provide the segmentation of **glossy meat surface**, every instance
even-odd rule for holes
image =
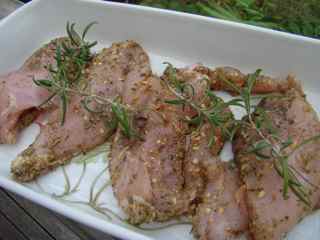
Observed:
[[[185,124],[178,118],[174,107],[168,107],[160,99],[164,96],[159,94],[158,90],[164,91],[159,84],[161,79],[154,77],[139,80],[136,85],[143,85],[135,91],[143,91],[143,94],[136,94],[134,98],[129,99],[127,103],[137,110],[134,119],[134,125],[139,126],[136,129],[139,138],[134,138],[129,140],[118,130],[113,142],[111,156],[110,167],[113,189],[121,207],[127,214],[131,223],[136,224],[153,221],[164,221],[178,214],[185,209],[182,193],[183,184],[182,169],[185,141],[184,132]]]
[[[157,86],[148,79],[150,90],[136,96],[150,96],[150,101],[138,100],[141,109],[151,109],[153,110],[140,112],[138,120],[143,140],[126,140],[119,131],[114,138],[111,163],[111,172],[114,192],[122,208],[127,214],[131,223],[138,224],[155,221],[163,221],[184,215],[195,215],[193,220],[195,234],[202,239],[227,239],[231,236],[239,235],[247,230],[247,220],[246,209],[243,203],[243,191],[237,171],[229,171],[220,160],[218,155],[222,148],[225,140],[221,130],[217,128],[214,132],[215,142],[211,147],[208,146],[213,127],[206,123],[201,128],[196,130],[181,120],[183,116],[194,117],[196,113],[192,108],[165,104],[164,99],[171,99],[175,97],[163,86]],[[198,64],[189,68],[175,69],[177,80],[191,84],[195,92],[194,100],[201,104],[207,88],[207,82],[203,80],[208,78],[206,69]],[[216,216],[216,223],[223,221],[225,224],[213,224],[205,211],[207,205],[212,207],[222,205],[226,207],[226,215],[222,214]],[[162,77],[163,80],[168,80],[168,69]],[[204,228],[211,229],[209,236]],[[230,207],[224,205],[230,200]],[[223,185],[223,190],[218,186]],[[222,190],[221,194],[215,193]]]
[[[199,240],[224,240],[239,239],[239,236],[245,233],[248,229],[248,217],[245,199],[245,188],[241,184],[239,173],[237,169],[229,163],[209,163],[205,166],[206,172],[206,186],[202,196],[202,201],[196,209],[196,214],[193,219],[193,229]]]
[[[48,122],[42,125],[39,136],[36,138],[35,142],[19,155],[15,161],[13,161],[11,170],[15,178],[20,181],[30,181],[60,165],[68,163],[72,157],[80,153],[86,152],[103,143],[110,135],[110,128],[104,123],[110,119],[110,109],[106,107],[103,115],[91,113],[84,109],[81,103],[82,97],[71,93],[67,110],[65,123],[61,127],[61,108],[50,113]],[[133,42],[126,42],[113,44],[111,48],[105,49],[95,57],[86,71],[87,73],[88,88],[86,90],[92,93],[112,100],[113,99],[120,96],[125,84],[130,78],[138,73],[145,74],[149,73],[149,68],[141,68],[145,63],[147,57],[139,45]]]
[[[248,79],[249,75],[243,73],[239,70],[235,68],[231,67],[220,67],[209,71],[210,80],[211,84],[211,88],[218,91],[226,91],[232,94],[238,94],[228,83],[228,82],[232,83],[240,89],[244,87]],[[286,79],[278,79],[263,75],[259,75],[257,79],[255,84],[252,90],[252,93],[257,94],[278,93],[282,93],[294,87],[302,93],[302,89],[298,89],[298,86],[293,77],[289,75]]]
[[[39,115],[46,109],[40,109],[39,106],[51,95],[48,91],[35,85],[32,78],[39,79],[44,79],[48,78],[48,71],[44,68],[50,64],[54,64],[54,59],[56,44],[66,39],[60,37],[60,39],[56,39],[45,45],[34,53],[31,57],[27,59],[23,66],[19,69],[8,74],[0,77],[0,89],[1,93],[0,98],[0,143],[9,144],[14,144],[16,141],[18,133],[26,126],[30,124]]]
[[[289,189],[288,199],[284,199],[283,194],[283,180],[275,170],[273,164],[274,159],[261,160],[253,153],[247,152],[251,144],[259,139],[256,132],[251,129],[244,128],[240,130],[235,141],[234,148],[236,159],[241,170],[241,176],[246,186],[246,196],[250,222],[250,231],[253,239],[258,240],[270,239],[277,240],[281,239],[289,231],[305,216],[311,212],[316,206],[319,200],[320,194],[318,187],[320,183],[320,169],[319,140],[312,141],[307,144],[300,147],[296,150],[294,149],[306,140],[320,134],[320,124],[316,114],[299,90],[291,89],[285,93],[283,97],[268,98],[264,100],[259,104],[258,108],[262,108],[266,113],[282,142],[291,139],[292,144],[284,150],[289,155],[288,160],[288,164],[295,169],[295,174],[299,180],[303,183],[308,193],[310,201],[310,207],[301,202],[293,192]],[[254,116],[254,121],[258,121],[257,112]],[[266,127],[262,130],[266,133]]]

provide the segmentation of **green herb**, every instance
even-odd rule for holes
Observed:
[[[85,155],[74,159],[74,163],[82,163],[83,167],[80,175],[74,186],[72,187],[69,175],[66,169],[63,167],[61,167],[64,179],[64,190],[62,193],[48,192],[41,185],[37,180],[35,182],[41,192],[52,197],[53,198],[66,203],[80,205],[88,207],[100,214],[104,216],[111,221],[115,219],[123,223],[137,228],[144,231],[155,231],[169,228],[180,225],[191,225],[191,221],[179,221],[156,227],[146,227],[134,225],[130,224],[130,222],[119,215],[110,208],[106,207],[107,203],[101,201],[101,196],[111,185],[110,179],[104,179],[101,181],[105,182],[100,186],[98,186],[109,167],[108,164],[95,176],[90,185],[90,188],[88,194],[88,200],[83,201],[81,200],[71,200],[69,197],[73,194],[78,191],[80,187],[87,172],[87,164],[95,161],[97,155],[101,153],[102,149],[108,152],[108,148],[105,146],[101,146]],[[120,155],[125,154],[123,153],[129,149],[125,148]]]
[[[194,100],[195,92],[194,87],[186,82],[177,80],[176,71],[170,63],[164,63],[168,65],[167,71],[168,73],[168,79],[164,82],[170,92],[173,93],[176,98],[177,99],[165,100],[166,103],[174,105],[181,105],[182,107],[189,106],[198,113],[197,115],[191,119],[186,118],[185,120],[191,124],[197,126],[198,130],[206,120],[211,126],[211,133],[209,143],[210,148],[214,144],[215,136],[215,129],[222,129],[223,135],[230,139],[233,135],[229,125],[233,122],[233,114],[227,109],[231,105],[237,105],[238,100],[232,100],[228,102],[225,102],[211,91],[208,83],[208,87],[205,92],[205,99],[203,99],[203,102],[198,102]],[[204,102],[209,103],[204,105]],[[206,81],[208,79],[203,79]]]
[[[263,152],[265,149],[270,147],[270,144],[263,140],[259,140],[251,145],[248,150],[248,153],[255,153],[259,159],[267,159],[271,157]]]
[[[87,164],[92,163],[96,163],[98,156],[102,156],[105,160],[107,157],[108,153],[110,150],[110,145],[108,144],[104,144],[100,146],[99,146],[93,150],[87,153],[82,154],[76,157],[75,157],[73,161],[78,164],[82,164],[86,163]]]
[[[56,66],[54,67],[50,65],[46,67],[49,71],[51,78],[49,79],[38,80],[34,79],[34,83],[38,86],[48,89],[52,94],[42,105],[47,103],[53,99],[54,97],[59,96],[60,100],[61,110],[61,125],[64,124],[66,115],[69,98],[68,93],[68,89],[72,87],[79,82],[82,76],[83,71],[86,66],[92,59],[91,48],[97,44],[97,42],[87,42],[85,38],[89,30],[96,22],[93,22],[88,25],[83,32],[82,37],[74,30],[75,24],[71,24],[67,23],[66,29],[68,36],[68,41],[59,43],[57,43],[55,57]]]
[[[121,128],[123,134],[128,138],[136,137],[141,139],[141,138],[132,127],[132,123],[125,107],[116,101],[113,101],[111,105],[112,113],[113,111],[114,117],[112,124],[111,122],[111,127],[114,127],[119,124]]]
[[[221,76],[221,80],[225,82],[229,87],[239,94],[239,97],[233,99],[227,102],[225,102],[214,94],[209,88],[205,91],[206,102],[209,106],[203,107],[202,100],[201,103],[194,101],[195,91],[183,80],[177,80],[176,71],[170,63],[167,65],[168,80],[165,81],[167,88],[178,98],[165,101],[166,103],[176,105],[189,106],[197,112],[196,116],[188,121],[188,122],[199,127],[201,127],[205,121],[211,124],[213,130],[209,142],[209,146],[213,145],[215,134],[214,129],[221,128],[227,137],[231,138],[240,126],[250,131],[254,130],[258,138],[253,141],[246,152],[255,154],[258,159],[262,160],[273,159],[275,169],[283,180],[283,198],[287,198],[289,189],[305,204],[310,205],[310,201],[308,193],[303,183],[298,178],[299,172],[287,162],[291,154],[302,146],[320,139],[320,135],[306,140],[301,143],[297,146],[293,148],[292,153],[287,154],[283,151],[292,146],[293,142],[290,137],[284,141],[279,137],[277,131],[273,126],[272,122],[265,110],[261,108],[253,106],[252,100],[256,97],[252,95],[252,91],[255,85],[257,79],[261,71],[260,69],[249,75],[245,86],[241,88]],[[227,109],[231,106],[236,106],[245,109],[247,116],[245,120],[239,121],[232,120],[232,114]],[[309,185],[313,184],[306,181]],[[271,97],[267,95],[263,97]]]
[[[68,22],[66,29],[68,37],[68,41],[57,45],[55,57],[56,63],[56,68],[51,65],[46,66],[50,73],[50,79],[33,80],[37,86],[45,88],[53,94],[41,105],[46,104],[51,101],[57,96],[60,98],[61,112],[61,126],[65,123],[66,116],[69,100],[73,94],[83,97],[81,104],[88,112],[102,115],[110,109],[112,113],[111,120],[106,120],[105,122],[110,132],[108,135],[112,134],[119,125],[126,138],[139,137],[137,133],[133,129],[130,117],[129,118],[128,108],[121,104],[119,98],[111,99],[105,98],[85,91],[80,89],[79,84],[83,77],[83,73],[85,69],[91,61],[93,57],[91,50],[97,43],[96,41],[92,42],[85,41],[85,38],[89,30],[97,22],[93,22],[86,26],[82,34],[78,34],[75,30],[75,23],[70,24]]]
[[[239,123],[246,129],[250,129],[255,131],[259,139],[254,141],[249,147],[247,151],[249,153],[254,153],[258,159],[274,159],[274,166],[277,172],[283,179],[283,196],[286,200],[288,197],[288,191],[289,189],[303,202],[307,205],[310,206],[310,201],[308,193],[303,183],[299,181],[297,176],[302,174],[287,162],[291,154],[302,146],[320,139],[320,135],[305,140],[297,146],[295,146],[290,154],[287,154],[283,151],[294,144],[291,137],[284,141],[280,139],[272,125],[271,121],[267,116],[266,112],[258,107],[254,113],[252,113],[252,97],[251,93],[257,78],[261,71],[262,70],[257,70],[255,73],[250,75],[244,88],[240,90],[237,86],[225,79],[226,83],[238,92],[243,102],[243,107],[246,111],[247,115],[247,119]],[[309,184],[313,186],[313,183],[306,182]],[[256,119],[252,119],[254,115]],[[238,104],[240,107],[242,104]]]
[[[39,189],[46,194],[51,196],[54,198],[58,199],[62,199],[75,193],[78,192],[80,186],[83,180],[87,169],[87,165],[86,162],[82,162],[83,166],[82,169],[81,174],[73,187],[71,185],[70,179],[66,170],[65,167],[62,167],[62,171],[65,182],[64,189],[65,190],[61,193],[49,193],[44,190],[44,189],[37,180],[35,182]]]
[[[317,136],[312,137],[301,142],[301,143],[294,147],[294,148],[291,154],[292,154],[299,149],[304,146],[312,142],[316,141],[320,139],[320,135],[315,135]]]

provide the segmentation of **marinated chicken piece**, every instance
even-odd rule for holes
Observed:
[[[18,132],[31,123],[42,111],[37,107],[46,100],[50,96],[47,90],[39,88],[33,83],[32,78],[34,76],[41,78],[45,78],[49,75],[46,70],[42,70],[30,72],[22,71],[21,70],[4,76],[0,86],[1,93],[0,98],[0,144],[14,144],[16,143]]]
[[[196,237],[202,240],[218,240],[237,239],[238,236],[245,233],[248,229],[248,219],[246,206],[244,203],[244,188],[241,184],[240,176],[235,168],[231,168],[230,164],[221,162],[218,155],[223,145],[224,141],[219,131],[215,132],[216,142],[213,147],[209,148],[208,143],[210,138],[211,130],[209,125],[205,124],[200,130],[192,133],[190,137],[191,141],[186,155],[185,170],[184,174],[185,178],[185,185],[188,192],[192,192],[196,196],[196,200],[192,206],[195,210],[195,214],[193,217],[193,231]],[[221,138],[219,141],[219,135]]]
[[[54,63],[55,48],[57,43],[66,40],[63,38],[55,39],[38,50],[28,59],[20,69],[0,77],[0,93],[1,91],[0,99],[0,144],[12,144],[16,143],[17,133],[32,122],[44,109],[40,109],[38,106],[46,100],[51,95],[48,91],[35,85],[32,78],[39,79],[44,79],[48,78],[48,71],[43,67]]]
[[[48,172],[60,165],[66,164],[72,157],[78,154],[86,152],[103,143],[106,139],[108,132],[99,116],[95,116],[84,110],[80,104],[81,98],[74,96],[70,101],[66,115],[67,116],[63,126],[61,126],[61,110],[58,109],[52,112],[49,117],[48,122],[40,126],[40,133],[33,144],[31,145],[25,150],[12,162],[11,171],[15,179],[24,182],[33,180],[40,175]]]
[[[225,119],[224,125],[218,127],[214,127],[208,123],[204,123],[200,129],[195,130],[187,136],[187,142],[184,163],[184,168],[185,194],[188,194],[190,203],[189,209],[191,214],[196,213],[193,217],[193,227],[194,233],[200,240],[219,240],[234,239],[248,230],[248,221],[247,210],[244,201],[244,188],[241,184],[240,177],[236,169],[232,169],[220,160],[219,154],[227,139],[222,128],[229,129],[232,123],[233,116],[229,108],[225,108],[219,115]],[[181,81],[183,80],[192,85],[196,93],[195,100],[198,104],[207,104],[205,94],[208,87],[206,79],[210,81],[210,70],[200,65],[195,65],[189,68],[179,69],[176,70],[176,78]],[[187,111],[190,118],[194,117],[195,112]],[[209,147],[209,142],[213,136],[213,144]]]
[[[238,173],[236,169],[231,169],[230,165],[221,162],[218,155],[224,141],[222,137],[219,141],[218,136],[222,136],[217,131],[216,135],[217,137],[216,144],[211,148],[208,147],[211,131],[209,124],[205,124],[200,130],[191,134],[191,139],[186,156],[185,171],[185,185],[188,192],[192,192],[197,197],[194,205],[192,205],[196,210],[193,220],[193,231],[196,237],[202,240],[219,240],[234,239],[248,230],[248,219],[246,207],[244,203],[244,189],[241,185],[241,181]]]
[[[46,44],[41,48],[34,52],[33,55],[26,60],[21,69],[23,70],[32,71],[41,70],[45,68],[50,65],[54,65],[55,64],[55,60],[54,58],[56,50],[56,46],[63,43],[68,44],[69,40],[65,37],[61,37],[53,40]]]
[[[202,202],[197,207],[196,214],[193,218],[193,230],[197,238],[201,240],[226,240],[237,239],[248,230],[248,215],[245,200],[245,188],[241,184],[240,177],[237,169],[229,163],[217,163],[218,159],[213,162],[208,162],[203,168],[206,172],[206,184],[205,189],[202,195]]]
[[[182,120],[182,116],[188,114],[195,114],[190,111],[183,112],[182,108],[164,103],[164,99],[173,99],[174,97],[165,87],[160,85],[160,79],[154,77],[152,78],[146,78],[136,82],[136,87],[126,95],[135,97],[127,100],[126,103],[136,109],[136,124],[139,128],[138,131],[142,139],[137,139],[129,140],[122,136],[120,131],[117,133],[112,146],[112,158],[110,162],[110,169],[114,192],[122,208],[127,214],[131,223],[137,224],[154,221],[164,221],[181,215],[188,212],[190,203],[195,198],[194,194],[187,194],[184,188],[184,159],[186,143],[186,131],[188,127],[185,121]],[[206,82],[194,81],[195,84],[203,85]]]
[[[173,99],[174,97],[167,89],[156,86],[151,78],[140,82],[150,81],[148,91],[143,90],[141,83],[137,83],[138,87],[138,93],[132,95],[137,96],[136,105],[129,101],[126,103],[133,106],[133,108],[142,109],[136,120],[136,124],[139,128],[142,139],[129,140],[122,136],[119,129],[114,140],[112,150],[112,156],[110,164],[111,177],[115,194],[121,207],[127,214],[131,223],[138,224],[154,221],[163,221],[186,214],[194,214],[196,205],[202,200],[205,189],[210,183],[207,168],[208,164],[218,167],[221,163],[217,156],[221,149],[225,140],[220,129],[215,130],[215,143],[212,147],[208,147],[209,137],[211,130],[211,125],[204,124],[200,131],[188,135],[186,131],[193,130],[182,120],[181,116],[195,117],[196,112],[188,107],[183,108],[163,103],[165,99]],[[194,101],[201,101],[207,88],[207,82],[202,80],[208,78],[200,65],[184,69],[176,69],[176,78],[193,86],[195,92]],[[243,215],[244,220],[239,218],[233,220],[232,231],[239,233],[246,230],[247,218]],[[233,177],[235,187],[230,189],[230,194],[236,194],[240,187],[239,178]],[[242,208],[233,204],[228,211],[238,215]],[[216,234],[227,237],[232,234],[220,228]],[[207,222],[206,215],[198,214],[197,219]],[[166,81],[169,73],[168,69],[162,78]],[[151,111],[142,111],[152,107]],[[232,114],[227,110],[230,116],[232,120]],[[236,225],[238,220],[243,222]],[[241,195],[237,199],[243,200]],[[218,200],[223,201],[226,197]]]
[[[209,74],[211,84],[211,88],[218,91],[226,91],[232,94],[237,94],[233,88],[228,85],[227,81],[231,82],[236,86],[240,88],[244,87],[249,76],[232,67],[220,67],[213,70],[206,70],[210,72]],[[286,80],[281,80],[269,77],[269,76],[260,75],[257,79],[255,84],[252,90],[252,93],[259,94],[273,93],[280,92],[284,92],[293,87],[297,85],[293,77],[289,75]]]
[[[309,194],[310,204],[310,208],[305,204],[289,189],[288,195],[288,199],[284,199],[283,194],[283,180],[274,168],[273,162],[277,159],[259,159],[255,153],[248,153],[249,147],[260,139],[255,130],[243,127],[238,133],[234,145],[234,149],[236,156],[236,160],[241,170],[241,177],[246,186],[246,200],[248,209],[250,224],[250,232],[254,240],[263,240],[267,239],[278,240],[283,238],[300,220],[314,209],[319,201],[320,193],[318,187],[320,183],[320,149],[319,140],[313,140],[294,151],[295,147],[299,146],[304,141],[312,137],[320,134],[320,124],[316,114],[301,92],[301,88],[288,90],[282,97],[269,97],[265,99],[259,104],[257,109],[263,109],[266,114],[264,122],[260,124],[262,132],[267,135],[272,131],[280,138],[282,143],[291,139],[292,143],[282,151],[289,155],[288,160],[288,165],[295,169],[294,173],[299,181],[303,184]],[[255,122],[261,121],[261,116],[258,110],[252,115]]]
[[[131,223],[136,224],[154,221],[164,221],[181,214],[186,209],[185,202],[181,200],[183,187],[182,164],[183,159],[184,141],[183,134],[179,134],[173,126],[163,126],[163,120],[160,115],[150,114],[145,129],[148,133],[142,136],[146,140],[139,144],[134,144],[130,145],[122,144],[115,140],[116,148],[112,152],[111,172],[112,176],[113,188],[120,205],[127,214]],[[121,150],[117,148],[121,146],[126,146]],[[181,126],[176,126],[179,132]],[[154,127],[157,125],[161,127]]]
[[[110,121],[110,109],[106,108],[103,115],[89,112],[83,108],[81,103],[82,97],[75,95],[70,95],[65,121],[63,126],[61,126],[61,110],[58,109],[51,113],[47,123],[41,126],[40,133],[33,144],[30,146],[13,161],[11,169],[14,177],[20,181],[30,181],[60,165],[68,163],[73,156],[90,150],[106,141],[111,132],[105,121]],[[93,59],[87,70],[86,68],[88,85],[87,91],[91,91],[92,93],[112,100],[120,95],[127,81],[135,76],[144,75],[150,75],[151,70],[148,66],[148,58],[140,46],[133,42],[130,41],[113,44],[111,48],[105,49]],[[102,106],[96,106],[97,108]]]
[[[177,81],[191,85],[195,94],[193,95],[192,100],[199,105],[206,104],[205,100],[207,100],[205,94],[209,87],[210,71],[209,69],[199,64],[197,64],[184,68],[175,68],[175,77]],[[192,108],[188,105],[183,108],[184,115],[192,118],[196,116],[197,112],[196,110]],[[164,79],[169,79],[169,66],[165,71],[162,77]]]
[[[168,106],[162,102],[165,90],[156,86],[160,83],[160,79],[154,77],[143,79],[137,83],[137,92],[132,100],[137,104],[130,102],[126,103],[141,111],[137,111],[134,123],[138,128],[137,133],[140,137],[129,140],[118,131],[113,141],[110,164],[110,169],[113,188],[115,194],[121,207],[129,217],[129,221],[133,224],[137,224],[154,221],[164,221],[174,216],[180,215],[181,211],[185,211],[186,207],[185,202],[182,198],[183,182],[182,162],[184,157],[185,137],[184,133],[185,125],[177,116],[175,106]],[[151,87],[143,88],[144,84]]]
[[[209,161],[212,165],[219,164],[218,156],[224,144],[224,139],[219,128],[214,132],[216,140],[212,147],[209,147],[209,141],[212,130],[210,124],[204,124],[200,130],[196,130],[187,136],[185,159],[184,160],[184,170],[185,192],[190,195],[190,205],[189,207],[190,213],[193,213],[198,203],[202,201],[203,193],[207,183],[207,175],[206,166]]]
[[[188,134],[186,138],[186,150],[184,164],[185,191],[192,195],[190,197],[196,205],[197,201],[197,198],[199,198],[204,188],[205,181],[203,170],[204,167],[202,162],[206,163],[210,159],[218,159],[214,157],[218,155],[223,147],[225,140],[221,128],[217,128],[213,130],[211,124],[205,123],[199,130],[193,131],[194,129],[190,129],[191,134]],[[200,65],[193,65],[191,67],[176,69],[176,78],[178,81],[185,82],[191,85],[196,93],[193,99],[198,105],[207,104],[208,99],[204,96],[208,87],[208,83],[207,79],[209,79],[208,73],[209,73],[208,69]],[[197,115],[197,112],[189,106],[184,106],[183,111],[183,115],[188,117],[191,119]],[[233,119],[232,112],[228,109],[226,109],[225,113],[229,120]],[[214,143],[210,148],[209,145],[210,137],[213,133],[214,137]],[[165,73],[164,77],[168,78],[168,69]],[[226,128],[229,121],[226,121]]]

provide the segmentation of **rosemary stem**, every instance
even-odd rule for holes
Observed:
[[[170,85],[166,83],[167,87],[170,91],[171,92],[178,98],[186,103],[199,113],[200,113],[204,116],[205,116],[207,120],[209,120],[210,123],[210,118],[206,111],[204,111],[196,104],[192,101],[191,101],[183,96],[183,95],[174,90]]]
[[[59,92],[63,91],[64,93],[67,92],[78,95],[84,97],[89,97],[96,100],[103,102],[110,105],[114,104],[114,100],[112,100],[108,98],[103,97],[98,95],[89,93],[84,91],[78,90],[73,89],[69,87],[62,88],[62,87],[54,83],[53,84],[54,88],[58,90],[58,92]],[[126,109],[128,109],[128,106],[122,105],[124,104],[119,103],[120,106]]]

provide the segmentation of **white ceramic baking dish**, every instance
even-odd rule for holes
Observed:
[[[44,43],[57,36],[65,35],[65,26],[67,21],[75,22],[82,27],[88,23],[94,21],[100,22],[92,30],[89,37],[99,41],[99,47],[108,46],[112,42],[130,39],[137,41],[145,48],[150,55],[154,71],[160,74],[163,69],[162,62],[169,61],[178,66],[182,66],[199,62],[212,66],[231,65],[239,68],[244,71],[253,71],[258,68],[262,68],[265,73],[275,76],[285,76],[289,73],[296,75],[302,82],[309,99],[319,113],[320,107],[320,85],[319,81],[320,63],[320,41],[256,27],[198,16],[187,14],[136,6],[91,0],[34,0],[0,22],[0,74],[5,73],[19,67],[32,52]],[[4,145],[0,146],[0,185],[50,209],[82,223],[124,239],[136,240],[159,239],[182,240],[192,239],[190,232],[191,226],[178,226],[159,231],[143,231],[115,220],[110,220],[104,216],[83,206],[55,199],[49,193],[61,193],[64,188],[64,178],[60,169],[42,178],[36,183],[22,185],[12,180],[10,176],[10,163],[18,153],[30,144],[38,131],[37,126],[31,125],[21,136],[17,145],[13,146]],[[316,213],[306,219],[289,234],[289,240],[295,240],[302,239],[315,240],[320,238],[320,214]],[[66,198],[73,200],[84,200],[88,199],[90,185],[97,174],[104,168],[105,162],[101,159],[96,162],[88,165],[85,178],[82,182],[78,192]],[[105,202],[107,207],[121,215],[110,188],[101,195],[101,201]],[[66,168],[73,186],[81,173],[81,165],[73,163]],[[108,176],[104,176],[97,184],[102,184]]]

